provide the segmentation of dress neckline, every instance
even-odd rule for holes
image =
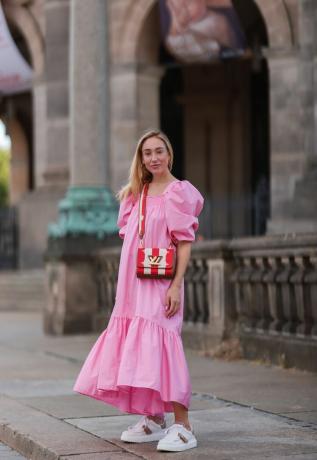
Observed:
[[[181,182],[181,180],[177,179],[172,181],[165,187],[165,188],[163,192],[159,194],[155,195],[151,195],[147,194],[147,197],[152,198],[154,198],[159,197],[164,195],[169,187],[174,183],[177,182]]]

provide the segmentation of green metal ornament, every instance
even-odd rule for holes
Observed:
[[[69,236],[78,236],[83,235],[96,236],[99,240],[108,235],[112,235],[118,232],[117,221],[119,206],[111,191],[105,187],[76,187],[69,188],[65,197],[59,204],[59,217],[58,222],[49,224],[48,231],[49,237],[58,238]]]

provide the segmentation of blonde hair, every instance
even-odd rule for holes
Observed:
[[[116,194],[116,197],[120,202],[131,193],[136,197],[141,192],[143,185],[147,182],[151,182],[152,178],[152,173],[150,173],[142,163],[142,149],[144,142],[148,139],[152,137],[157,137],[163,141],[168,151],[169,155],[169,161],[168,166],[170,171],[172,168],[174,155],[172,146],[167,136],[162,132],[158,130],[150,130],[142,135],[137,144],[130,168],[129,176],[129,180],[127,184],[122,187]]]

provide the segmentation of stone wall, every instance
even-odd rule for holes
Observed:
[[[317,231],[317,212],[313,197],[317,179],[316,153],[315,76],[316,35],[314,24],[317,5],[314,0],[255,0],[266,24],[269,40],[269,48],[261,50],[269,63],[270,86],[271,166],[271,216],[268,227],[270,233]],[[145,129],[159,125],[159,86],[164,70],[158,63],[158,51],[160,40],[157,2],[153,0],[108,0],[107,5],[109,22],[107,33],[107,41],[103,44],[104,54],[109,56],[109,92],[107,128],[109,151],[105,153],[109,167],[109,187],[115,192],[126,182],[135,144],[140,135]],[[70,29],[70,0],[34,0],[30,2],[4,0],[4,7],[7,15],[21,31],[29,48],[35,75],[33,92],[34,150],[34,187],[39,194],[46,187],[62,191],[70,184],[70,162],[69,69],[71,64],[69,43]],[[28,199],[28,209],[32,216],[36,214],[37,199],[31,207],[33,193]],[[38,253],[45,249],[34,240],[34,250]],[[37,233],[30,220],[29,235]],[[187,170],[191,169],[189,159]],[[54,205],[49,201],[49,207]]]
[[[314,62],[316,53],[315,18],[317,11],[317,4],[313,1],[298,1],[296,5],[293,1],[289,6],[289,21],[291,33],[289,46],[274,50],[274,47],[268,50],[270,67],[271,103],[271,189],[272,214],[269,224],[269,230],[271,233],[317,231],[317,210],[313,198],[313,190],[317,188],[317,171],[315,150],[315,138],[316,124],[314,111],[316,95],[316,90],[314,80]]]
[[[316,50],[314,43],[314,18],[317,2],[297,0],[255,0],[266,24],[269,40],[269,48],[262,50],[269,64],[271,147],[271,215],[268,225],[268,233],[315,231],[317,227],[315,216],[316,212],[311,199],[311,191],[315,184],[315,176],[308,176],[308,171],[311,167],[311,157],[314,153],[314,132],[315,132],[313,63]],[[142,131],[151,126],[159,119],[157,106],[160,75],[157,58],[158,42],[153,41],[153,30],[158,30],[154,19],[157,14],[157,6],[153,0],[121,0],[109,2],[110,20],[110,43],[111,73],[110,91],[112,96],[110,117],[111,131],[110,148],[113,188],[118,189],[126,180],[135,142]],[[146,118],[141,104],[144,100],[152,102],[147,105]],[[124,94],[125,98],[120,98],[119,94]],[[305,214],[304,208],[310,209]]]
[[[46,109],[45,118],[41,121],[42,127],[46,133],[46,148],[43,153],[45,160],[45,164],[42,179],[44,185],[60,185],[64,186],[68,184],[69,176],[69,67],[70,63],[69,58],[69,36],[70,20],[69,1],[57,2],[51,1],[47,1],[45,5],[46,25],[46,33],[45,37],[46,49],[45,86]]]
[[[23,199],[19,206],[20,232],[20,267],[24,268],[44,266],[44,253],[47,242],[48,224],[57,219],[58,211],[58,204],[64,194],[69,181],[69,48],[69,1],[58,2],[50,0],[44,2],[43,19],[45,38],[45,67],[43,75],[35,82],[34,90],[35,150],[35,190]],[[30,220],[29,215],[38,217]]]

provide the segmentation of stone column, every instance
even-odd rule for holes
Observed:
[[[317,187],[316,122],[315,108],[316,100],[316,84],[314,80],[317,45],[316,44],[315,20],[317,8],[316,2],[312,0],[300,0],[299,5],[299,37],[298,50],[272,51],[269,57],[271,97],[271,191],[272,213],[268,227],[269,233],[302,232],[317,231],[317,205],[314,199],[314,191]]]
[[[106,187],[108,179],[107,106],[107,54],[106,13],[107,3],[103,0],[95,0],[88,2],[84,0],[73,0],[71,4],[70,67],[70,187],[65,198],[60,204],[60,218],[58,223],[50,226],[49,235],[54,238],[76,235],[87,235],[102,238],[108,234],[116,233],[117,204],[112,196],[111,191]]]
[[[151,128],[159,128],[160,124],[159,115],[159,86],[163,70],[161,67],[155,65],[131,63],[120,64],[112,65],[111,74],[111,122],[111,182],[113,187],[117,189],[127,182],[127,177],[137,140],[144,131]]]
[[[68,79],[69,27],[69,0],[65,0],[61,2],[51,1],[37,2],[38,11],[35,16],[37,23],[44,22],[42,30],[45,43],[45,57],[38,56],[39,63],[35,69],[32,92],[33,134],[33,181],[34,189],[26,194],[19,201],[19,265],[21,269],[36,268],[43,267],[43,256],[47,243],[47,229],[48,223],[57,218],[57,205],[62,198],[69,183],[69,115],[68,92],[69,83]],[[36,215],[36,219],[29,218]],[[41,68],[44,62],[45,69]]]
[[[298,86],[299,80],[299,61],[298,56],[295,52],[287,54],[282,52],[275,55],[273,53],[268,57],[270,74],[270,116],[271,124],[270,128],[271,146],[271,219],[268,223],[268,233],[282,233],[287,229],[291,231],[292,223],[292,202],[296,180],[301,178],[304,170],[305,162],[303,129],[299,129],[301,116],[302,118],[301,107],[302,103]]]
[[[111,66],[110,88],[111,92],[110,119],[110,129],[111,133],[110,140],[111,169],[112,185],[114,188],[118,188],[127,182],[127,177],[133,154],[133,148],[137,139],[137,109],[136,105],[137,95],[137,76],[135,64],[118,64]]]
[[[317,124],[317,113],[316,109],[317,103],[317,34],[316,30],[317,10],[317,6],[315,0],[301,0],[299,4],[300,54],[300,78],[299,85],[302,98],[302,111],[304,114],[304,121],[303,125],[304,133],[305,169],[302,177],[295,183],[294,198],[294,215],[301,225],[301,230],[312,231],[317,231],[317,203],[314,197],[317,189],[317,136],[316,132]]]
[[[138,132],[141,133],[149,129],[155,128],[159,129],[160,125],[160,84],[162,76],[164,72],[164,68],[159,66],[151,65],[142,65],[138,70],[137,104],[138,112]]]
[[[106,114],[107,94],[106,57],[107,53],[106,20],[106,2],[102,0],[95,0],[87,2],[86,0],[73,0],[71,6],[71,31],[70,54],[70,98],[71,120],[71,186],[98,186],[103,187],[107,181],[106,172],[107,135]]]
[[[119,241],[118,230],[116,225],[118,205],[107,185],[109,179],[107,129],[107,93],[108,89],[107,70],[107,2],[103,0],[71,0],[70,43],[70,58],[69,62],[70,80],[70,186],[64,199],[59,204],[59,222],[50,225],[47,257],[48,289],[49,298],[45,316],[44,325],[46,332],[58,334],[73,332],[84,332],[93,330],[98,308],[97,284],[95,277],[93,252],[98,248]]]

